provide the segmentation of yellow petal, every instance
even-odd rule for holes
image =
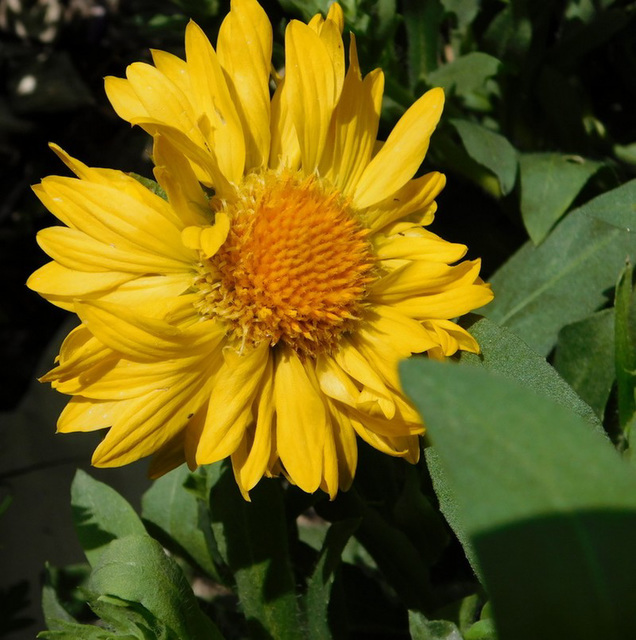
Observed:
[[[128,464],[160,450],[185,429],[189,416],[197,412],[208,392],[207,371],[202,367],[200,371],[191,371],[184,373],[178,382],[155,393],[130,400],[122,401],[123,409],[117,417],[107,435],[93,453],[92,464],[98,467],[113,467]]]
[[[38,244],[54,260],[67,268],[90,272],[112,270],[143,275],[147,273],[182,273],[191,269],[191,265],[184,265],[184,261],[172,259],[162,255],[140,249],[123,248],[99,241],[80,231],[59,226],[42,229],[36,237]]]
[[[121,408],[122,403],[110,401],[94,401],[79,397],[73,397],[68,403],[58,418],[57,429],[57,433],[88,432],[103,429],[111,426]]]
[[[200,145],[204,143],[204,138],[198,126],[196,114],[188,97],[160,71],[151,65],[143,63],[133,63],[126,70],[127,77],[133,89],[144,106],[148,115],[151,119],[166,123],[180,130],[196,143]],[[143,114],[137,118],[144,118]],[[134,122],[135,118],[130,119]]]
[[[184,338],[182,332],[162,320],[142,316],[123,306],[110,303],[92,301],[90,302],[76,302],[76,311],[83,323],[93,335],[106,345],[135,361],[150,361],[184,357]]]
[[[384,76],[380,70],[373,71],[362,81],[356,53],[355,39],[352,33],[350,49],[350,63],[340,99],[334,112],[330,128],[328,141],[321,161],[320,172],[346,195],[353,195],[353,191],[362,172],[370,160],[377,134],[384,83]]]
[[[316,360],[316,375],[319,382],[321,391],[327,396],[352,407],[356,406],[360,393],[360,391],[351,378],[338,364],[333,357],[325,354],[319,354]]]
[[[356,419],[352,418],[351,423],[355,431],[365,442],[381,452],[394,457],[403,457],[407,454],[408,450],[406,447],[402,448],[396,448],[396,447],[389,437],[380,435],[363,425],[363,423]]]
[[[334,354],[334,358],[338,365],[350,376],[361,384],[374,390],[384,396],[390,395],[385,384],[379,376],[376,371],[369,363],[359,352],[350,339],[342,339],[338,349]]]
[[[122,119],[129,122],[133,119],[146,117],[150,114],[134,90],[130,82],[126,79],[109,76],[105,78],[105,91],[109,100],[115,111]]]
[[[201,357],[197,356],[181,360],[176,368],[174,361],[167,361],[151,364],[134,362],[120,358],[107,360],[93,367],[84,367],[82,373],[77,377],[57,383],[55,387],[59,392],[75,395],[80,395],[88,399],[101,400],[123,400],[156,393],[176,383],[181,375],[181,371],[197,364]]]
[[[199,225],[208,224],[211,217],[207,198],[200,185],[190,164],[182,154],[178,152],[165,136],[157,135],[154,142],[153,155],[155,166],[153,172],[159,184],[166,192],[170,204],[184,225]]]
[[[245,165],[245,141],[240,121],[216,53],[200,27],[191,21],[186,28],[186,57],[192,85],[193,99],[200,117],[208,118],[212,133],[212,139],[207,142],[215,151],[219,167],[222,173],[230,183],[236,184],[240,182]]]
[[[331,423],[326,431],[325,438],[325,442],[323,454],[323,476],[321,480],[320,488],[328,494],[331,500],[334,500],[338,492],[339,484],[338,452],[336,446],[333,430]]]
[[[263,342],[260,346],[241,355],[228,348],[224,354],[225,362],[214,384],[209,402],[208,415],[196,453],[197,464],[208,464],[222,459],[234,453],[244,436],[248,426],[253,419],[252,407],[270,356],[270,346]]]
[[[156,479],[177,468],[185,462],[183,447],[183,435],[180,433],[165,445],[153,454],[148,471],[148,477],[151,479]]]
[[[329,8],[327,16],[326,21],[330,21],[334,23],[340,33],[342,33],[344,28],[344,14],[342,9],[338,2],[333,2]]]
[[[263,167],[268,162],[270,145],[270,107],[269,74],[271,65],[272,43],[272,32],[271,25],[267,16],[256,0],[244,0],[232,3],[232,9],[223,22],[220,29],[217,44],[217,51],[220,64],[226,72],[226,79],[240,118],[245,137],[246,151],[246,170]]]
[[[71,178],[50,177],[44,179],[41,184],[42,193],[37,193],[46,206],[69,226],[84,232],[95,239],[118,248],[156,253],[167,258],[181,260],[186,264],[191,264],[192,254],[180,243],[180,228],[150,205],[112,187]]]
[[[275,366],[275,396],[277,419],[276,435],[278,452],[282,463],[293,482],[306,492],[311,493],[317,490],[321,483],[323,467],[323,452],[325,441],[325,433],[328,426],[328,418],[325,406],[318,389],[312,382],[306,370],[294,351],[284,347],[280,349]]]
[[[449,320],[431,320],[423,323],[424,328],[434,335],[439,346],[445,356],[451,356],[460,349],[474,353],[479,353],[480,351],[478,343],[466,330]]]
[[[464,283],[473,283],[478,276],[480,268],[480,261],[466,261],[454,266],[449,266],[442,263],[420,260],[409,262],[373,283],[369,299],[384,304],[388,304],[401,299],[418,295],[438,293],[452,287],[456,287]]]
[[[272,169],[284,167],[293,171],[297,169],[300,163],[301,155],[297,134],[293,124],[285,93],[285,80],[283,79],[277,87],[271,102],[271,144],[269,164]]]
[[[372,230],[379,230],[396,221],[419,211],[425,211],[443,189],[446,182],[445,176],[437,172],[430,172],[423,176],[409,181],[395,193],[374,205],[364,213],[365,224]],[[430,224],[434,218],[432,210],[428,219],[421,220],[419,224]]]
[[[398,122],[381,149],[365,169],[358,183],[353,200],[354,205],[359,209],[368,207],[389,197],[401,188],[416,172],[423,160],[429,145],[430,138],[441,116],[444,102],[444,92],[437,88],[427,92],[407,110]]]
[[[192,88],[189,76],[187,64],[185,61],[170,53],[159,50],[151,49],[152,58],[156,68],[186,96],[190,96],[192,92]]]
[[[292,19],[286,30],[285,40],[286,58],[285,98],[299,141],[303,168],[306,173],[311,173],[318,166],[326,141],[329,125],[337,99],[336,74],[332,60],[324,43],[314,31],[304,24]]]
[[[357,465],[358,455],[358,451],[356,437],[350,418],[346,413],[340,410],[332,403],[330,403],[330,410],[332,418],[332,424],[333,434],[336,450],[336,456],[338,467],[339,488],[344,491],[349,489],[353,481]]]
[[[272,437],[274,412],[273,381],[273,358],[269,357],[267,362],[266,369],[262,376],[261,387],[258,392],[258,404],[255,411],[256,415],[256,423],[254,427],[252,438],[244,438],[236,452],[232,456],[232,465],[237,482],[244,492],[248,492],[255,486],[265,473],[272,454]]]
[[[400,224],[390,229],[386,236],[379,234],[375,235],[373,240],[376,256],[381,260],[402,259],[423,259],[451,264],[463,258],[467,251],[467,247],[461,244],[451,243],[425,229],[418,227],[400,229]]]
[[[206,257],[213,257],[226,240],[230,227],[230,217],[224,212],[220,211],[215,214],[215,224],[211,226],[200,227],[198,226],[188,227],[182,231],[182,241],[186,247],[202,251]]]
[[[27,282],[27,286],[45,297],[55,304],[69,310],[73,310],[73,298],[80,298],[102,293],[134,278],[134,274],[111,271],[92,273],[68,269],[54,262],[50,262],[39,269],[30,276]]]
[[[452,288],[442,292],[430,295],[408,298],[395,303],[396,310],[413,318],[422,319],[446,319],[461,316],[490,302],[494,296],[489,286],[485,284],[471,284]]]
[[[212,186],[219,197],[225,199],[233,199],[235,192],[220,168],[214,149],[198,145],[181,131],[160,121],[147,118],[142,121],[133,121],[134,124],[139,124],[150,134],[154,136],[161,135],[167,138],[173,146],[193,163],[193,168],[198,179],[207,186]]]

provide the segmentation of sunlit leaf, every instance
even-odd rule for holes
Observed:
[[[629,230],[633,225],[633,209],[636,202],[636,179],[619,188],[602,195],[566,216],[540,246],[535,247],[528,241],[491,279],[495,295],[494,301],[483,309],[483,313],[498,323],[510,328],[540,354],[547,355],[554,345],[561,328],[586,317],[604,305],[627,256],[636,257],[636,235]]]
[[[167,627],[178,639],[185,638],[189,640],[220,640],[221,636],[213,623],[201,611],[186,579],[177,564],[167,556],[159,543],[148,536],[138,536],[134,535],[112,541],[104,550],[91,575],[89,586],[90,590],[103,596],[113,597],[131,603],[138,603],[155,618]]]
[[[210,500],[210,510],[213,532],[220,554],[233,573],[241,607],[246,617],[250,634],[255,638],[276,638],[282,640],[293,640],[301,637],[298,625],[299,614],[288,546],[285,516],[280,485],[277,481],[264,479],[250,492],[251,502],[246,502],[239,491],[230,468],[226,466],[219,480],[212,489]]]
[[[142,517],[156,526],[178,544],[180,549],[188,555],[215,580],[220,581],[213,558],[214,542],[212,538],[207,507],[190,491],[184,487],[184,482],[191,476],[186,466],[182,466],[156,480],[142,498]]]
[[[426,418],[430,437],[459,506],[459,512],[473,546],[491,601],[499,640],[561,640],[565,638],[620,638],[636,636],[636,561],[623,552],[630,546],[636,524],[636,473],[621,460],[609,441],[573,412],[515,383],[484,370],[434,362],[426,359],[411,359],[401,365],[405,387]]]
[[[74,523],[79,540],[90,564],[94,566],[109,543],[116,538],[132,535],[146,535],[146,530],[141,521],[129,503],[111,487],[92,478],[82,470],[78,470],[71,487],[71,502]]]
[[[603,164],[578,157],[554,153],[538,153],[536,154],[521,154],[520,159],[521,199],[521,211],[525,226],[533,242],[538,245],[546,236],[552,227],[565,212],[589,179]]]

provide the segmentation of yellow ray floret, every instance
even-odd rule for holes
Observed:
[[[479,277],[480,261],[461,261],[467,248],[447,242],[424,228],[433,220],[445,176],[434,172],[415,178],[442,112],[444,97],[440,88],[427,92],[406,112],[382,146],[376,143],[384,80],[380,69],[362,77],[353,36],[345,69],[342,9],[334,3],[325,19],[319,15],[306,24],[294,20],[287,27],[285,72],[270,95],[272,28],[257,0],[234,0],[214,48],[194,22],[186,28],[186,59],[153,50],[154,65],[134,63],[123,78],[106,78],[106,91],[118,114],[154,136],[154,175],[167,197],[160,197],[123,172],[88,167],[53,147],[76,177],[47,177],[33,190],[63,225],[42,230],[37,240],[53,260],[33,274],[27,284],[54,304],[76,313],[82,322],[64,341],[56,366],[42,378],[72,398],[57,422],[59,432],[109,430],[92,457],[95,466],[117,466],[152,455],[151,473],[158,476],[186,460],[191,468],[230,457],[238,484],[245,497],[262,477],[282,474],[306,492],[323,489],[332,497],[352,484],[357,463],[357,437],[386,454],[417,462],[423,422],[400,388],[398,362],[416,352],[442,359],[461,349],[478,352],[476,341],[451,319],[490,302],[493,292]]]

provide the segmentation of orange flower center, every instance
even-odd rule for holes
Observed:
[[[213,257],[206,259],[197,285],[202,294],[199,309],[204,316],[222,318],[227,324],[230,332],[244,344],[256,345],[266,339],[272,346],[282,341],[303,357],[331,350],[343,332],[351,330],[360,315],[367,286],[373,279],[374,260],[367,237],[368,232],[360,223],[342,195],[313,176],[305,177],[288,171],[268,172],[246,176],[236,200],[221,207],[231,219],[230,231],[224,244]]]

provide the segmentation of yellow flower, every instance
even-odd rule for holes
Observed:
[[[435,172],[414,179],[442,111],[443,93],[437,88],[423,95],[402,117],[384,144],[376,141],[384,80],[379,69],[362,78],[352,35],[346,76],[342,40],[342,10],[333,4],[326,19],[316,16],[308,25],[292,20],[286,31],[286,70],[270,101],[271,26],[256,0],[235,0],[220,30],[216,53],[195,23],[186,28],[186,62],[165,52],[153,51],[155,66],[138,63],[129,66],[126,79],[107,78],[107,92],[119,114],[154,135],[155,177],[168,196],[165,200],[120,171],[90,168],[55,148],[78,178],[48,177],[34,191],[64,225],[42,230],[37,240],[54,260],[33,274],[28,285],[55,304],[77,313],[82,322],[64,341],[56,367],[42,378],[72,397],[57,423],[60,433],[110,428],[93,455],[93,465],[115,467],[152,454],[151,474],[160,475],[186,460],[192,468],[231,456],[236,479],[245,497],[262,476],[284,474],[307,493],[321,488],[331,496],[351,485],[357,462],[356,434],[378,450],[417,462],[422,421],[400,389],[397,362],[415,352],[443,358],[461,349],[478,352],[474,339],[450,320],[492,300],[492,291],[479,277],[480,261],[463,261],[465,246],[448,243],[422,227],[432,221],[444,176]]]

